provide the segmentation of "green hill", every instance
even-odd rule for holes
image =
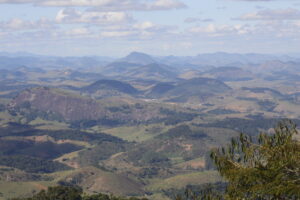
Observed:
[[[138,90],[134,88],[134,87],[127,83],[115,80],[100,80],[85,87],[81,88],[81,92],[94,93],[98,92],[102,92],[106,91],[111,93],[115,92],[116,93],[134,95],[138,93]]]
[[[195,98],[199,100],[205,100],[208,98],[218,94],[222,94],[231,90],[231,88],[221,81],[215,79],[205,78],[193,78],[195,79],[185,80],[180,82],[173,88],[167,91],[162,97],[163,98],[167,98],[172,102],[186,102],[190,100],[191,99]]]

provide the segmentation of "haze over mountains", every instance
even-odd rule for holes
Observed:
[[[294,134],[300,123],[300,2],[296,0],[212,0],[208,1],[186,0],[0,0],[0,200],[139,200],[244,199],[276,199],[293,200],[300,199],[300,155],[299,148],[300,135]]]
[[[97,193],[101,192],[127,196],[146,196],[153,200],[173,199],[172,194],[181,191],[188,185],[200,187],[207,183],[224,184],[208,158],[210,148],[223,146],[242,132],[255,137],[260,131],[273,132],[272,128],[281,118],[289,118],[300,124],[300,60],[294,57],[256,54],[230,54],[226,53],[204,54],[188,57],[169,56],[165,57],[153,56],[138,52],[134,52],[123,58],[89,57],[54,57],[34,55],[25,53],[10,54],[2,53],[0,57],[0,197],[4,199],[29,195],[49,185],[72,185],[81,186],[86,193]]]
[[[199,54],[195,56],[167,56],[163,57],[159,56],[151,56],[144,53],[138,52],[133,52],[123,58],[118,59],[106,57],[96,56],[74,57],[67,57],[47,56],[37,55],[25,52],[13,53],[0,52],[1,63],[0,67],[13,66],[19,66],[35,65],[31,67],[37,67],[37,65],[43,63],[43,67],[68,67],[77,68],[86,65],[92,66],[97,65],[97,66],[106,64],[114,62],[118,63],[123,62],[134,64],[145,65],[155,63],[159,63],[168,65],[181,66],[186,65],[192,67],[193,65],[198,66],[204,66],[209,65],[216,66],[233,65],[258,64],[269,61],[280,61],[284,62],[293,61],[300,61],[300,56],[277,55],[259,54],[252,53],[246,54],[224,53],[226,52]]]

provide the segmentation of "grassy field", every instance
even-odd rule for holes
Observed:
[[[36,119],[30,122],[29,124],[34,126],[39,129],[46,130],[64,130],[69,129],[69,125],[65,123],[56,121],[52,121],[44,120],[40,118],[36,118]]]
[[[149,185],[146,188],[147,190],[152,191],[159,191],[173,188],[178,189],[184,188],[188,185],[198,185],[208,183],[212,183],[216,182],[221,181],[221,179],[217,171],[206,171],[204,172],[193,172],[193,173],[177,175],[166,179],[158,179],[154,181]]]
[[[170,127],[171,126],[166,126],[162,124],[153,124],[151,125],[146,125],[130,126],[126,126],[109,129],[103,130],[103,132],[112,135],[123,139],[129,141],[141,142],[144,141],[151,139],[157,135],[167,131]]]
[[[76,181],[78,185],[82,187],[87,193],[100,193],[98,192],[107,193],[112,193],[118,195],[122,195],[143,194],[142,186],[143,185],[133,179],[129,178],[125,176],[106,171],[93,167],[85,167],[87,168],[82,168],[71,171],[62,172],[54,175],[61,180],[71,180]],[[76,179],[76,177],[80,177],[80,179]]]
[[[14,122],[16,120],[15,117],[11,116],[9,113],[5,111],[6,112],[0,112],[0,125],[3,125],[9,122]]]
[[[160,193],[156,193],[150,196],[147,196],[148,199],[155,200],[171,200],[171,199],[163,194]]]
[[[300,105],[298,104],[293,103],[286,101],[281,101],[279,105],[276,107],[275,111],[276,111],[280,113],[284,113],[287,117],[288,118],[299,118],[300,116]]]
[[[218,146],[223,145],[228,143],[232,137],[236,137],[239,136],[240,133],[236,131],[230,129],[222,128],[218,128],[210,127],[208,128],[191,126],[192,130],[195,131],[201,131],[207,134],[209,137],[214,139],[213,143],[211,144]]]
[[[187,169],[191,168],[192,169],[200,169],[205,167],[205,159],[202,157],[198,158],[188,161],[179,163],[174,166],[176,168],[183,169]]]
[[[0,104],[8,105],[7,104],[12,100],[10,99],[4,98],[0,98]]]
[[[57,182],[65,177],[66,177],[74,172],[74,170],[70,170],[66,171],[63,171],[50,174],[48,175],[54,178],[53,180],[49,181],[19,182],[14,182],[0,181],[0,200],[5,200],[17,197],[23,197],[30,196],[35,193],[39,192],[41,190],[46,189],[50,186],[54,186],[57,185]]]
[[[23,197],[29,196],[43,189],[47,189],[48,186],[51,186],[56,185],[52,182],[8,182],[0,181],[0,200],[5,200],[13,198],[22,196]]]

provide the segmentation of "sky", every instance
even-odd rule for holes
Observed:
[[[84,56],[91,55],[117,57],[123,56],[133,51],[145,52],[149,54],[165,56],[169,55],[186,56],[191,56],[203,53],[221,52],[244,53],[290,54],[300,52],[300,0],[294,0],[0,0],[0,51],[11,52],[28,52],[37,54],[61,56]]]

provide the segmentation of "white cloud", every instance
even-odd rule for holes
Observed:
[[[189,23],[204,22],[213,22],[214,20],[210,18],[199,18],[193,17],[189,17],[185,19],[184,21],[185,23]]]
[[[155,24],[152,22],[148,21],[144,21],[144,22],[134,24],[133,27],[135,29],[147,31],[152,32],[162,33],[169,32],[173,32],[179,28],[176,26],[171,26],[165,25]]]
[[[254,24],[243,24],[227,25],[229,24],[222,25],[214,24],[210,24],[206,26],[194,26],[186,30],[187,31],[183,34],[192,37],[198,37],[196,36],[207,38],[218,38],[222,39],[230,37],[231,39],[236,38],[247,38],[247,40],[253,40],[257,39],[262,40],[275,41],[279,40],[288,39],[299,38],[300,32],[300,20],[288,20],[284,21],[278,20],[264,20]]]
[[[241,1],[254,2],[267,2],[280,1],[295,1],[293,0],[230,0],[233,1]]]
[[[146,22],[139,23],[134,25],[133,27],[137,29],[148,30],[146,29],[151,29],[157,26],[153,23],[149,21],[144,21]]]
[[[178,0],[0,0],[0,3],[13,4],[23,4],[30,3],[39,6],[65,7],[93,7],[98,10],[107,11],[117,11],[140,10],[162,10],[179,9],[187,7],[184,3]]]
[[[300,20],[296,20],[298,21],[294,21],[294,23],[293,23],[295,26],[300,28]]]
[[[53,6],[58,7],[75,6],[104,6],[113,2],[115,1],[113,0],[44,0],[46,1],[41,1],[37,3],[38,5],[43,6]]]
[[[128,24],[121,26],[111,26],[105,27],[105,29],[100,33],[101,37],[126,37],[127,39],[134,40],[142,40],[153,39],[154,37],[158,37],[162,38],[165,37],[163,36],[168,37],[175,32],[176,32],[177,28],[177,27],[172,26],[168,26],[156,24],[150,21],[144,21],[144,22],[133,24]]]
[[[108,25],[115,24],[129,22],[133,20],[129,14],[122,12],[105,12],[87,11],[83,11],[85,12],[78,11],[72,8],[68,8],[70,9],[64,9],[60,10],[56,16],[56,22],[61,23],[76,23],[97,24]]]
[[[207,35],[205,36],[214,37],[228,35],[243,35],[251,32],[251,30],[248,26],[244,25],[236,24],[238,25],[222,25],[210,24],[206,26],[195,26],[189,29],[188,30],[189,33]]]
[[[299,21],[281,21],[277,20],[279,21],[264,21],[255,25],[255,30],[254,30],[257,35],[266,35],[271,38],[272,37],[279,38],[277,37],[284,38],[295,38],[293,37],[299,38],[300,30],[300,26],[297,26],[297,22]]]
[[[51,21],[44,18],[41,19],[36,21],[28,21],[17,18],[14,18],[8,21],[4,21],[0,22],[0,29],[3,29],[7,31],[13,31],[11,30],[17,31],[22,30],[20,31],[26,30],[45,29],[53,28],[55,27],[53,23]]]
[[[103,31],[105,32],[101,32],[100,35],[102,37],[126,37],[136,35],[137,33],[133,31]]]
[[[175,9],[182,8],[186,6],[184,3],[178,1],[170,0],[157,0],[152,3],[150,3],[148,4],[148,8],[151,10],[157,10],[155,9],[159,10],[170,9]]]
[[[68,35],[73,36],[79,36],[92,34],[91,33],[87,28],[83,28],[81,27],[79,28],[74,28],[65,32],[67,36]]]
[[[131,10],[142,11],[163,10],[181,9],[187,7],[185,4],[177,0],[129,0],[123,1],[115,0],[111,0],[111,2],[107,4],[102,6],[97,6],[93,8],[96,10],[105,10],[103,11],[109,10],[113,11],[120,10],[127,10],[125,11]]]
[[[17,4],[30,3],[34,3],[38,1],[34,0],[0,0],[0,3],[11,4]]]
[[[3,38],[5,38],[3,37],[7,35],[7,33],[5,32],[1,32],[0,30],[0,39]]]
[[[254,13],[250,13],[243,15],[235,19],[242,20],[296,20],[300,19],[300,11],[296,9],[292,8],[287,8],[289,9],[282,9],[270,10],[272,9],[261,10],[257,12]]]

